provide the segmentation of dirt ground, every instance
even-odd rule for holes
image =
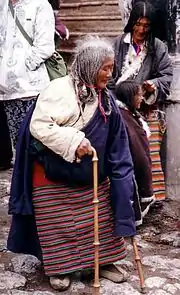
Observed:
[[[141,236],[143,242],[148,243],[151,247],[146,249],[146,247],[139,247],[141,259],[145,256],[158,255],[163,255],[164,257],[175,258],[179,258],[179,252],[171,251],[170,250],[174,249],[173,245],[169,242],[164,242],[160,241],[160,237],[162,234],[166,234],[179,231],[180,229],[180,198],[176,200],[168,198],[164,203],[163,208],[153,208],[148,214],[145,218],[143,225],[138,228],[137,234]],[[0,172],[0,241],[3,241],[7,235],[8,230],[10,223],[11,217],[7,213],[7,208],[8,196],[9,192],[7,188],[11,177],[11,171],[9,171],[4,173]],[[50,288],[47,280],[44,276],[41,270],[29,279],[26,287],[21,289],[27,290],[41,290],[52,291],[52,289]],[[9,263],[13,253],[7,253],[5,248],[0,244],[0,251],[1,261],[5,266],[5,270],[8,269],[9,271]],[[81,281],[85,282],[87,290],[83,291],[80,295],[86,294],[91,294],[90,287],[92,283],[92,275],[89,276],[81,277]],[[133,276],[137,275],[137,271],[136,267],[132,268],[128,268],[128,265],[125,270]],[[145,277],[151,276],[152,274],[148,267],[144,267]],[[133,262],[133,252],[131,249],[129,252],[128,259]],[[137,281],[132,282],[132,286],[138,289],[138,285]],[[154,271],[153,276],[160,276],[159,272]],[[61,293],[65,295],[65,294],[70,295],[69,291]],[[78,291],[78,295],[80,294]]]

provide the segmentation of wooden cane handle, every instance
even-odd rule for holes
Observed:
[[[92,155],[93,156],[92,161],[98,161],[97,153],[94,147],[91,147]]]

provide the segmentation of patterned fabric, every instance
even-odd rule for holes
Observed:
[[[7,24],[7,17],[8,5],[8,1],[6,0],[1,0],[0,3],[0,61],[1,63],[2,53],[2,49],[5,41],[6,35],[6,29],[5,24]]]
[[[147,50],[145,44],[146,43],[141,44],[139,53],[137,55],[136,47],[135,49],[134,44],[131,44],[131,34],[129,33],[125,34],[124,43],[128,44],[129,46],[127,53],[124,59],[123,64],[121,71],[121,75],[118,79],[117,84],[126,80],[130,78],[133,79],[135,79],[139,72],[143,64],[145,58],[147,54]]]
[[[157,118],[156,113],[157,112],[152,112],[147,119],[148,124],[150,128],[151,134],[150,139],[149,137],[150,147],[150,152],[152,163],[152,173],[153,189],[155,196],[156,200],[164,200],[166,196],[165,191],[165,184],[164,175],[162,169],[161,161],[160,156],[160,149],[163,136],[164,132],[164,124],[161,129],[161,124]]]
[[[7,121],[6,112],[5,114],[3,102],[0,102],[0,127],[1,125],[0,132],[0,143],[1,141],[0,150],[0,166],[8,166],[10,163],[12,159],[13,153],[12,155],[12,150],[10,137],[9,132]]]
[[[14,19],[7,6],[8,0],[6,0],[6,3],[0,4],[0,48],[1,52],[0,63],[0,89],[2,93],[0,93],[0,99],[5,100],[18,99],[18,98],[35,96],[49,84],[49,78],[44,61],[50,57],[54,52],[55,48],[54,43],[54,39],[55,23],[53,11],[47,0],[19,0],[14,2]],[[17,17],[24,29],[33,41],[33,46],[30,45],[20,31],[16,24],[16,17]]]
[[[93,243],[94,237],[93,232],[94,228],[93,215],[93,190],[90,186],[73,188],[61,183],[54,183],[47,180],[44,175],[43,168],[37,164],[34,166],[33,185],[33,202],[36,222],[42,253],[44,269],[47,276],[58,275],[69,273],[88,268],[93,268],[94,264],[94,248]],[[125,247],[123,238],[113,237],[113,223],[112,210],[110,205],[109,192],[109,183],[106,179],[98,188],[99,206],[99,224],[100,246],[100,264],[104,265],[108,263],[112,263],[118,260],[123,259],[126,255]]]
[[[28,100],[23,100],[19,99],[13,100],[4,101],[4,105],[5,111],[7,115],[7,119],[9,127],[10,135],[11,138],[15,149],[17,141],[19,129],[22,122],[25,116],[32,104],[36,101],[36,97],[33,97]]]

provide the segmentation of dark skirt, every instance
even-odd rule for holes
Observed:
[[[93,207],[93,189],[89,186],[75,188],[62,183],[56,183],[46,180],[43,169],[40,165],[36,164],[34,168],[33,179],[33,203],[36,223],[42,254],[43,263],[46,275],[51,276],[64,274],[94,267],[94,244],[93,246],[94,236]],[[114,237],[113,232],[113,219],[109,196],[109,181],[106,180],[98,186],[99,210],[99,226],[100,248],[100,265],[103,265],[116,262],[126,256],[125,244],[123,238]]]

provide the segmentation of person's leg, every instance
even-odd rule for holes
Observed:
[[[0,143],[1,141],[0,150],[0,170],[10,169],[9,168],[11,167],[12,155],[13,157],[11,142],[8,125],[7,123],[7,119],[3,104],[4,103],[0,102],[0,127],[1,125],[0,132]]]
[[[12,100],[4,101],[4,105],[5,111],[7,115],[7,119],[9,127],[10,134],[13,144],[14,148],[16,148],[17,141],[19,129],[22,122],[25,116],[32,104],[36,101],[36,97],[32,97],[31,99],[27,100],[18,99]]]

